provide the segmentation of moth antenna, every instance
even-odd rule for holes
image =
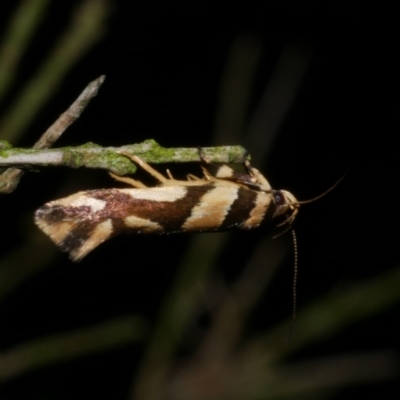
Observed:
[[[297,239],[296,234],[294,229],[291,230],[293,240],[294,258],[294,264],[293,281],[292,294],[293,298],[292,305],[292,323],[288,334],[286,338],[286,342],[288,342],[290,338],[296,323],[297,301],[297,288],[298,266],[298,252]]]
[[[339,180],[332,186],[324,192],[321,194],[311,199],[302,201],[298,201],[297,204],[305,204],[313,202],[323,197],[330,192],[344,179],[347,174],[348,170],[347,170]]]
[[[291,227],[298,212],[299,206],[303,204],[311,203],[323,197],[334,189],[344,179],[347,174],[348,169],[339,180],[327,190],[321,194],[313,198],[308,200],[300,201],[294,199],[295,201],[291,203],[291,209],[292,213],[283,221],[276,225],[279,227],[287,225],[286,229],[273,236],[274,239],[282,235],[288,231]],[[273,193],[273,191],[270,192]]]

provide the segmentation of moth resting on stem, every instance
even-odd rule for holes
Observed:
[[[65,198],[49,202],[35,212],[35,222],[55,243],[63,251],[69,253],[72,260],[79,261],[100,244],[110,238],[123,233],[137,233],[158,234],[182,232],[201,232],[222,231],[232,229],[254,229],[264,222],[280,217],[285,217],[278,225],[289,229],[298,213],[300,203],[289,191],[272,189],[266,178],[256,169],[252,167],[246,157],[243,163],[246,173],[237,173],[227,165],[220,166],[214,176],[207,169],[208,162],[199,149],[199,154],[202,164],[203,178],[188,174],[187,180],[176,180],[168,170],[166,178],[137,156],[124,155],[129,158],[158,181],[158,186],[148,187],[136,180],[111,174],[116,180],[129,184],[131,188],[100,189],[79,192]]]

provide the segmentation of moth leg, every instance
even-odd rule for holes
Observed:
[[[202,167],[204,177],[208,180],[222,179],[233,180],[246,185],[256,185],[262,190],[267,191],[271,191],[271,186],[267,180],[257,169],[252,167],[248,158],[249,153],[246,150],[243,156],[243,165],[247,175],[240,174],[235,172],[232,168],[227,165],[220,166],[215,174],[215,177],[211,175],[209,171],[204,167]],[[204,163],[208,165],[214,165],[211,161],[206,158],[203,153],[200,146],[198,149],[200,159]]]
[[[210,160],[205,157],[200,146],[198,146],[198,152],[201,162],[207,165],[214,165]],[[215,179],[207,169],[205,166],[201,166],[201,168],[203,172],[204,178],[208,180],[215,180]],[[197,181],[197,178],[192,175],[191,178],[195,177]]]
[[[187,176],[187,180],[190,181],[202,181],[202,179],[192,174],[188,174]]]
[[[201,168],[203,172],[204,178],[207,180],[215,180],[215,179],[211,174],[206,168],[202,166]]]
[[[213,166],[216,170],[216,171],[215,175],[212,175],[205,166],[202,166],[202,170],[205,178],[210,181],[218,179],[232,179],[235,173],[234,170],[227,165],[222,165],[220,166],[216,165],[204,156],[201,147],[198,147],[199,156],[201,161],[205,164]]]
[[[128,177],[123,177],[115,174],[111,172],[109,172],[109,174],[111,177],[117,181],[125,183],[132,186],[136,188],[146,188],[148,187],[141,182]]]
[[[212,163],[209,159],[208,160],[205,156],[203,152],[201,147],[199,145],[198,147],[198,151],[199,157],[202,162],[206,164],[212,164]]]
[[[119,154],[123,155],[130,159],[137,164],[144,170],[160,182],[166,185],[169,180],[169,179],[160,174],[159,172],[154,169],[148,164],[137,156],[132,156],[129,154],[123,152],[119,152]]]
[[[247,150],[244,154],[244,156],[243,165],[250,177],[254,178],[255,182],[255,183],[259,184],[261,189],[265,191],[268,191],[272,189],[271,186],[268,181],[261,172],[257,169],[252,167],[249,160],[248,159],[248,154]]]
[[[250,162],[248,158],[249,157],[249,153],[246,149],[245,152],[243,154],[243,159],[242,163],[245,170],[249,175],[252,175],[252,168]]]
[[[256,180],[259,185],[260,185],[261,189],[265,191],[269,191],[272,190],[271,186],[268,181],[260,171],[255,168],[251,167],[250,166],[252,175]]]
[[[172,174],[169,169],[166,169],[166,174],[167,174],[169,179],[171,180],[175,180],[172,175]]]

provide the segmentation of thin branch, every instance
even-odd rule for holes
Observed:
[[[55,122],[42,136],[32,149],[13,148],[7,141],[0,141],[0,167],[12,167],[0,176],[0,193],[10,193],[15,189],[23,173],[22,169],[28,169],[33,167],[64,166],[72,168],[80,168],[80,167],[105,169],[119,175],[133,174],[136,170],[136,166],[126,157],[118,153],[122,152],[133,155],[138,155],[146,161],[152,163],[183,162],[199,162],[198,148],[163,148],[153,140],[148,140],[142,143],[115,147],[102,147],[93,143],[88,143],[82,146],[53,149],[48,149],[61,135],[81,114],[89,102],[97,93],[99,88],[106,78],[102,76],[89,84],[79,97],[75,101]],[[240,146],[225,146],[223,147],[203,148],[204,155],[212,162],[231,163],[242,162],[245,155],[245,149]]]
[[[91,100],[96,96],[100,87],[103,83],[105,79],[105,75],[103,75],[90,83],[88,85],[81,94],[67,110],[53,123],[35,144],[32,148],[39,149],[45,149],[51,147],[61,135],[75,120],[79,118],[82,113]]]
[[[135,165],[126,157],[119,154],[121,152],[139,156],[149,163],[160,163],[175,162],[179,163],[188,162],[199,162],[198,148],[163,148],[153,140],[147,140],[139,144],[126,145],[119,147],[102,147],[93,143],[89,143],[81,146],[39,150],[4,147],[0,152],[0,166],[7,167],[29,168],[33,166],[39,166],[43,167],[52,166],[66,166],[72,168],[80,168],[80,167],[105,169],[119,175],[133,174],[136,170]],[[224,146],[218,147],[201,148],[204,154],[211,162],[228,163],[237,163],[242,162],[245,154],[245,149],[241,146]],[[60,119],[65,115],[63,114]]]
[[[7,160],[10,155],[17,155],[23,153],[27,154],[33,151],[42,151],[52,145],[61,135],[82,113],[92,98],[96,96],[100,87],[105,79],[104,75],[91,82],[74,102],[47,130],[34,145],[34,149],[25,150],[12,148],[6,141],[0,141],[0,159],[4,158]],[[23,174],[22,170],[14,168],[8,168],[0,177],[0,193],[10,193],[15,190]],[[11,167],[22,167],[28,165],[20,160],[20,162],[14,163],[13,162],[0,164],[0,166]]]

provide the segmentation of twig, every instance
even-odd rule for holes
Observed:
[[[52,124],[32,148],[39,149],[44,149],[50,147],[73,122],[78,119],[92,98],[96,96],[100,87],[103,83],[105,79],[104,74],[90,83],[70,107]]]
[[[81,146],[42,150],[14,148],[3,146],[3,150],[0,151],[0,166],[12,166],[22,168],[28,168],[34,166],[66,166],[72,168],[86,167],[87,168],[98,168],[105,169],[119,175],[133,174],[136,170],[135,165],[126,157],[119,154],[121,152],[127,153],[133,155],[138,155],[146,161],[151,163],[184,162],[195,162],[199,161],[198,148],[163,148],[153,140],[147,140],[142,143],[138,144],[127,145],[119,147],[102,147],[93,143],[89,143]],[[235,163],[242,162],[246,150],[241,146],[224,146],[218,147],[201,148],[205,156],[213,162],[228,163]],[[65,114],[63,114],[60,119],[64,118]]]
[[[33,149],[25,150],[12,148],[6,141],[0,141],[0,159],[8,160],[12,160],[12,155],[24,154],[28,156],[30,152],[35,152],[46,151],[41,149],[45,149],[51,146],[61,135],[81,114],[92,98],[96,96],[100,87],[105,79],[104,75],[91,82],[74,102],[47,130],[35,144]],[[15,190],[23,174],[22,170],[14,168],[8,168],[0,177],[0,193],[10,193]],[[20,162],[1,163],[0,166],[11,167],[20,167],[28,165],[20,160]]]
[[[75,101],[55,122],[42,136],[32,149],[13,148],[7,141],[0,141],[0,167],[12,167],[0,176],[0,193],[10,193],[15,189],[23,173],[22,169],[27,169],[32,167],[65,166],[72,168],[80,168],[80,167],[105,169],[119,175],[133,174],[137,167],[128,159],[118,153],[122,152],[133,155],[138,155],[146,161],[152,163],[181,162],[199,161],[198,148],[163,148],[153,140],[148,140],[142,143],[117,147],[102,147],[93,143],[88,143],[82,146],[53,149],[48,149],[61,135],[81,114],[89,102],[97,93],[99,88],[106,78],[102,76],[89,84],[79,97]],[[204,155],[212,162],[231,163],[242,162],[246,150],[241,146],[225,146],[223,147],[203,148]]]

